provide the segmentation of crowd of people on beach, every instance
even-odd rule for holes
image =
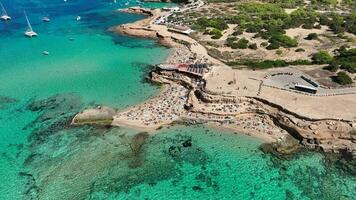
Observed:
[[[227,97],[206,94],[211,101],[205,102],[198,98],[185,87],[175,82],[185,82],[190,84],[191,88],[200,89],[197,85],[197,80],[193,78],[177,72],[167,71],[162,71],[158,76],[167,84],[165,89],[156,97],[140,105],[132,107],[127,111],[119,113],[115,118],[129,124],[140,124],[146,127],[158,127],[165,124],[168,124],[174,121],[189,121],[201,123],[210,122],[214,122],[221,126],[233,128],[239,130],[245,130],[246,133],[262,136],[266,136],[266,133],[276,138],[280,137],[284,134],[282,130],[273,124],[269,118],[263,115],[253,114],[260,107],[246,99],[230,99]],[[192,105],[191,109],[187,108],[187,105]]]
[[[148,127],[156,126],[161,124],[165,124],[179,119],[180,113],[184,110],[184,106],[186,101],[188,90],[182,86],[177,84],[171,84],[166,87],[166,89],[154,98],[142,104],[133,107],[127,111],[122,112],[115,116],[115,120],[121,120],[127,123],[132,124],[138,123]]]

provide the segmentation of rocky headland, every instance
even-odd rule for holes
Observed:
[[[72,124],[78,125],[83,124],[102,124],[114,126],[127,126],[151,132],[173,123],[201,123],[231,130],[260,138],[273,144],[274,149],[282,153],[290,153],[303,146],[312,149],[320,149],[326,152],[345,153],[356,156],[356,115],[354,101],[355,94],[332,97],[315,97],[265,86],[263,82],[265,77],[272,73],[276,73],[279,69],[263,71],[233,70],[220,61],[209,56],[205,48],[189,36],[169,31],[167,26],[154,24],[154,20],[167,14],[158,9],[150,10],[139,8],[131,8],[123,12],[128,12],[149,15],[146,19],[112,28],[111,30],[121,34],[155,39],[171,48],[171,53],[164,64],[195,63],[209,63],[208,71],[201,76],[175,70],[168,70],[157,67],[150,73],[150,80],[163,85],[161,93],[155,97],[139,105],[133,106],[122,111],[118,111],[112,108],[105,107],[91,108],[78,113],[72,120]]]

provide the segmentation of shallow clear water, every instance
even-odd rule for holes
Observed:
[[[26,1],[2,0],[13,20],[8,23],[0,22],[0,199],[351,199],[356,196],[355,186],[356,182],[355,177],[333,162],[329,162],[321,153],[304,153],[290,160],[281,159],[264,153],[259,149],[261,141],[248,137],[198,126],[188,126],[178,125],[160,130],[157,135],[150,136],[125,128],[87,127],[72,127],[67,125],[74,114],[85,107],[101,104],[122,108],[141,102],[158,92],[159,88],[144,81],[144,76],[149,69],[148,64],[160,63],[168,54],[169,50],[152,41],[115,35],[106,30],[111,26],[134,21],[143,18],[143,16],[119,13],[114,10],[125,5],[119,0],[115,5],[112,1],[86,0],[68,0],[66,4],[61,0],[36,0]],[[23,37],[23,33],[26,28],[23,10],[26,11],[39,37],[31,39]],[[51,23],[42,23],[41,18],[47,14],[51,19]],[[166,4],[150,3],[146,7],[160,7]],[[49,51],[51,55],[43,56],[42,51]],[[83,18],[80,22],[74,19],[79,15]],[[182,143],[191,141],[191,146]]]

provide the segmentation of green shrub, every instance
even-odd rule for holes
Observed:
[[[336,63],[332,63],[322,69],[327,70],[332,72],[336,72],[339,68],[339,67]]]
[[[312,65],[313,63],[309,60],[303,60],[299,59],[297,60],[288,62],[288,64],[293,65]]]
[[[242,34],[243,32],[244,31],[240,28],[235,28],[233,33],[232,34],[233,36],[237,36]]]
[[[313,28],[317,29],[321,29],[321,25],[320,24],[316,24],[316,26],[315,24]]]
[[[294,51],[297,52],[304,52],[306,51],[302,48],[298,48]]]
[[[283,51],[279,49],[277,50],[276,51],[277,56],[278,55],[282,55]]]
[[[254,44],[251,44],[247,47],[250,49],[256,50],[258,48],[256,43],[252,43]]]
[[[232,48],[233,49],[237,49],[238,48],[237,44],[238,38],[234,37],[229,37],[228,39],[227,37],[226,44],[226,45]]]
[[[242,49],[246,49],[248,46],[249,41],[247,39],[243,38],[242,38],[236,43],[237,47],[237,48]]]
[[[302,0],[263,0],[263,2],[273,3],[283,8],[295,8],[295,7],[304,5],[306,3]]]
[[[199,31],[204,30],[208,27],[214,28],[220,30],[224,30],[228,28],[228,26],[224,19],[220,18],[213,18],[209,19],[205,17],[202,17],[195,21],[194,28],[194,29],[201,30]]]
[[[349,76],[344,72],[338,72],[336,77],[334,77],[334,81],[342,85],[346,85],[354,83],[353,82],[350,76]]]
[[[314,40],[318,39],[318,35],[315,33],[312,33],[308,34],[308,36],[304,39],[309,40]]]
[[[320,6],[321,5],[331,5],[335,6],[338,2],[337,0],[311,0],[311,4]]]
[[[268,45],[268,43],[267,42],[263,42],[259,45],[262,47],[267,47]]]
[[[302,27],[304,29],[310,29],[314,28],[314,23],[305,23],[307,24],[303,24]]]
[[[326,51],[322,50],[317,53],[315,53],[312,57],[313,62],[317,64],[325,64],[330,63],[333,59],[333,57]]]
[[[238,3],[236,8],[238,11],[236,15],[229,18],[228,22],[232,24],[237,24],[243,29],[247,32],[254,33],[262,32],[260,31],[265,30],[268,32],[283,32],[285,25],[290,23],[290,16],[275,2],[268,3],[252,2],[245,3]],[[228,2],[232,2],[232,1],[236,2],[236,0],[222,0]]]
[[[251,24],[249,25],[248,25],[245,31],[248,33],[256,33],[260,31],[260,29],[261,31],[263,27]]]
[[[209,34],[213,36],[210,38],[214,39],[218,39],[222,37],[223,35],[220,30],[219,30],[215,28],[211,30]]]
[[[356,48],[346,49],[349,47],[344,45],[342,46],[338,49],[335,51],[339,54],[336,57],[336,58],[341,59],[349,59],[351,62],[351,60],[356,61]]]
[[[281,46],[280,45],[276,43],[272,43],[270,44],[265,48],[268,50],[272,50],[277,49]]]
[[[312,25],[317,21],[318,14],[315,11],[306,9],[304,8],[299,8],[291,13],[290,15],[291,19],[290,24],[291,27],[298,27],[304,24],[305,25],[307,26]]]
[[[340,64],[340,68],[347,71],[351,73],[355,73],[356,69],[356,48],[347,49],[350,47],[345,45],[344,45],[334,51],[336,56],[333,58],[333,62],[338,64],[339,66]]]
[[[263,69],[277,67],[284,67],[290,65],[309,65],[313,64],[311,61],[307,60],[298,60],[287,62],[289,61],[279,60],[264,60],[262,61],[258,60],[246,59],[242,59],[240,60],[229,62],[227,64],[232,66],[239,65],[245,65],[253,69]]]
[[[226,42],[227,46],[231,46],[233,42],[234,43],[236,40],[237,42],[237,37],[228,37],[226,40]]]
[[[332,19],[329,25],[328,25],[332,30],[333,32],[337,34],[340,33],[345,32],[347,30],[344,25],[345,21],[344,17],[336,14],[333,14],[331,17]]]
[[[287,48],[294,47],[298,46],[298,44],[297,40],[286,35],[280,34],[274,34],[269,40],[269,41],[271,44],[275,44],[275,46],[281,46]]]
[[[217,49],[215,48],[209,48],[208,51],[208,55],[209,55],[215,58],[221,58],[222,56],[221,52]]]
[[[346,63],[342,64],[340,68],[344,70],[349,71],[347,72],[354,74],[352,73],[356,73],[356,63]]]

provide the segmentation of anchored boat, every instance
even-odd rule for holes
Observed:
[[[50,22],[50,18],[48,17],[43,17],[42,20],[44,22]]]
[[[28,26],[28,27],[25,33],[24,34],[29,37],[34,37],[39,35],[35,32],[33,30],[29,20],[26,14],[25,12],[25,15],[26,19]]]
[[[11,20],[11,18],[7,13],[2,3],[0,1],[0,5],[2,9],[2,12],[0,18],[5,21]]]

